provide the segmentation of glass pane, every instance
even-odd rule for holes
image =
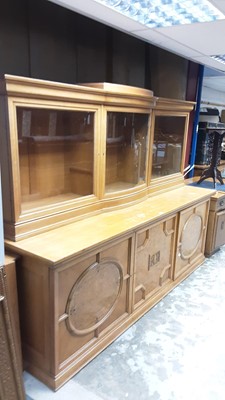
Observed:
[[[93,160],[94,138],[94,113],[79,111],[68,111],[30,108],[23,108],[17,107],[17,121],[19,153],[20,176],[22,200],[22,208],[24,209],[47,205],[92,194],[93,192]]]
[[[186,117],[176,116],[155,116],[155,127],[154,136],[153,151],[152,174],[152,178],[162,177],[167,175],[176,173],[181,172],[181,166],[183,145],[185,126]]]
[[[148,128],[149,114],[108,112],[107,117],[107,130],[106,153],[106,185],[105,189],[106,193],[128,189],[144,183],[146,178],[146,149]]]

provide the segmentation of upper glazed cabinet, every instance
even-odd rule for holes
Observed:
[[[194,103],[155,98],[150,90],[106,83],[82,85],[70,85],[7,75],[0,82],[0,105],[1,153],[5,238],[16,240],[66,223],[87,214],[99,212],[103,208],[121,207],[129,202],[139,201],[158,189],[162,190],[181,182],[184,159],[189,114]]]
[[[186,151],[187,134],[189,123],[189,112],[193,109],[194,103],[169,99],[158,98],[154,109],[152,113],[151,135],[151,145],[150,180],[150,187],[152,191],[176,185],[183,173]]]

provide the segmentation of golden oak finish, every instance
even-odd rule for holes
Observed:
[[[20,366],[20,372],[22,375],[22,359],[21,348],[20,325],[19,319],[18,296],[17,286],[16,271],[16,258],[11,256],[7,254],[5,257],[4,267],[5,277],[8,295],[8,303],[9,311],[11,319],[13,335],[14,335],[15,345],[17,355],[17,359]]]
[[[174,277],[177,278],[181,274],[187,269],[194,265],[200,265],[204,259],[205,241],[208,218],[209,203],[203,202],[199,202],[196,206],[188,208],[181,212],[179,221],[177,242],[176,251],[176,259],[175,264]]]
[[[200,216],[202,227],[207,221],[209,200],[212,190],[184,186],[147,199],[135,205],[98,215],[16,242],[6,240],[6,248],[19,255],[18,271],[22,331],[23,352],[26,368],[41,380],[54,389],[58,388],[166,294],[204,260],[205,229],[190,247],[184,232],[188,222],[193,215]],[[181,249],[185,256],[187,251],[189,259],[182,259],[178,250]]]
[[[171,284],[173,276],[175,236],[176,231],[177,219],[176,214],[159,223],[150,225],[150,226],[137,232],[136,239],[136,274],[134,280],[134,300],[135,306],[141,304],[153,296],[156,292],[161,290],[164,285]]]
[[[215,251],[219,250],[220,246],[225,245],[225,193],[221,191],[217,191],[213,193],[210,199],[209,214],[207,228],[205,248],[205,255],[208,256],[212,255]],[[198,181],[200,177],[195,176],[184,181],[188,184]],[[213,183],[211,181],[212,185],[213,187]],[[201,187],[201,185],[198,186]]]
[[[14,293],[11,293],[11,289],[14,289],[14,271],[12,270],[15,265],[13,265],[14,260],[6,258],[7,268],[3,267],[0,267],[0,349],[1,357],[0,380],[0,397],[2,400],[8,399],[25,400],[25,394],[22,376],[21,359],[19,345],[17,338],[18,333],[16,329],[18,314],[15,316],[16,310],[12,310],[12,307],[17,304]]]
[[[149,90],[106,83],[92,83],[84,85],[68,85],[25,78],[7,76],[1,81],[0,96],[1,161],[3,168],[4,220],[7,250],[18,256],[18,286],[24,363],[27,369],[55,391],[197,267],[203,260],[209,201],[214,191],[184,185],[183,172],[189,114],[195,104],[188,102],[156,98]]]
[[[133,230],[146,224],[155,222],[165,218],[165,216],[173,214],[175,210],[180,211],[203,200],[207,200],[213,195],[214,191],[197,187],[189,187],[183,184],[183,187],[172,190],[147,199],[137,204],[121,209],[93,216],[38,235],[15,243],[11,241],[5,240],[7,247],[31,254],[39,258],[44,258],[52,262],[58,262],[62,259],[70,258],[74,254],[81,254],[87,248],[93,248],[102,242],[104,242],[114,237],[118,237],[126,232],[133,232]],[[79,238],[79,240],[74,239]]]
[[[224,192],[219,192],[219,191],[211,197],[209,213],[208,226],[206,239],[205,254],[209,256],[219,249],[223,245],[225,244],[225,196]]]
[[[150,90],[107,83],[93,83],[82,85],[71,85],[28,78],[5,75],[0,84],[0,124],[1,136],[0,157],[3,173],[3,189],[4,226],[6,238],[17,241],[36,234],[100,212],[106,210],[113,209],[141,201],[148,196],[171,187],[182,185],[183,181],[182,177],[189,112],[193,109],[194,103],[154,97]],[[157,160],[161,158],[163,139],[154,131],[155,127],[160,129],[166,140],[166,154],[167,160],[165,169]],[[157,166],[152,169],[154,155],[151,150],[156,147]],[[160,117],[165,123],[159,126],[156,122]],[[168,131],[166,127],[166,121],[172,121]]]

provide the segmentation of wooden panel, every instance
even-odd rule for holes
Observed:
[[[151,84],[151,88],[156,96],[167,97],[174,99],[181,99],[185,100],[186,98],[187,74],[189,61],[177,55],[171,53],[163,49],[158,48],[155,46],[150,46],[149,49],[150,64]]]
[[[26,18],[27,12],[27,4],[26,0],[15,1],[14,0],[1,1],[0,24],[0,52],[1,56],[0,61],[0,74],[8,73],[25,76],[29,76],[29,47],[27,29],[28,22]]]
[[[215,248],[217,248],[225,244],[225,209],[224,211],[218,212],[216,215],[216,227],[215,244]]]
[[[30,194],[33,195],[34,199],[55,196],[60,194],[67,193],[65,181],[64,162],[64,157],[66,157],[66,152],[64,147],[64,141],[58,142],[60,141],[45,143],[47,142],[35,142],[30,145],[30,161],[35,168],[30,169],[30,175],[29,179],[30,183]]]
[[[210,209],[209,214],[207,229],[206,241],[205,250],[205,254],[208,256],[212,254],[213,252],[217,250],[215,247],[215,237],[217,229],[216,222],[217,218],[217,214],[215,211],[211,211]]]
[[[176,222],[176,218],[175,216],[165,221],[159,223],[144,230],[139,231],[137,234],[137,241],[136,246],[137,248],[135,266],[136,264],[135,281],[135,295],[134,302],[136,305],[140,304],[152,296],[171,280],[173,275],[174,245]]]
[[[224,209],[225,207],[225,196],[224,192],[220,192],[218,191],[211,197],[210,204],[210,210],[215,211],[220,211]]]
[[[210,207],[208,223],[206,239],[205,253],[208,257],[210,255],[219,249],[219,247],[225,244],[225,225],[224,227],[225,221],[225,196],[224,192],[216,192],[211,198],[210,203]]]
[[[22,260],[18,260],[18,285],[19,305],[21,328],[21,334],[23,354],[24,360],[34,359],[36,365],[42,366],[44,370],[49,368],[50,362],[50,344],[51,340],[49,328],[50,321],[49,320],[50,310],[49,299],[48,270],[45,265],[34,258],[27,257]]]
[[[20,326],[19,319],[18,296],[17,286],[16,273],[16,258],[8,255],[6,255],[5,258],[4,267],[5,271],[7,288],[8,296],[8,304],[11,321],[12,325],[12,329],[14,337],[18,363],[20,364],[20,370],[22,374],[22,360],[21,347]]]
[[[199,265],[204,259],[204,250],[205,246],[206,230],[208,218],[209,201],[208,201],[180,212],[178,238],[176,260],[174,277],[175,279],[180,275],[186,270],[193,267],[197,264]]]
[[[0,96],[0,133],[1,131],[0,138],[0,153],[1,167],[4,167],[1,171],[1,182],[4,189],[2,192],[2,204],[4,212],[4,221],[15,221],[14,212],[13,196],[12,187],[11,161],[11,156],[6,149],[9,149],[10,145],[9,144],[10,141],[9,126],[5,119],[8,112],[8,108],[7,101],[3,96]]]
[[[69,173],[69,178],[68,187],[71,189],[67,191],[69,191],[80,196],[93,194],[94,190],[93,186],[94,164],[94,157],[93,150],[94,144],[91,141],[87,142],[81,142],[74,145],[70,143],[70,149],[66,158],[66,165],[68,169]]]
[[[67,82],[76,82],[76,55],[74,45],[74,37],[73,26],[74,22],[73,13],[64,8],[44,0],[40,0],[36,2],[29,0],[29,13],[30,35],[30,62],[31,76],[36,78],[47,79],[54,81]]]
[[[121,166],[122,160],[122,152],[119,152],[119,147],[116,143],[115,145],[107,146],[106,159],[106,185],[114,183],[118,181],[119,170]]]
[[[142,41],[133,37],[127,35],[121,32],[114,30],[113,33],[113,43],[112,78],[112,82],[141,87],[145,87],[145,43]]]
[[[107,47],[107,36],[108,28],[104,25],[83,16],[74,14],[74,44],[76,49],[77,59],[77,74],[76,78],[79,83],[89,82],[99,82],[108,81],[107,76],[107,52],[109,51]]]

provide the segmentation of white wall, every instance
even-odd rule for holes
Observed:
[[[204,85],[204,79],[203,82],[201,99],[201,108],[204,107],[215,107],[221,112],[222,109],[225,109],[225,90],[224,92],[215,90],[208,87]]]

